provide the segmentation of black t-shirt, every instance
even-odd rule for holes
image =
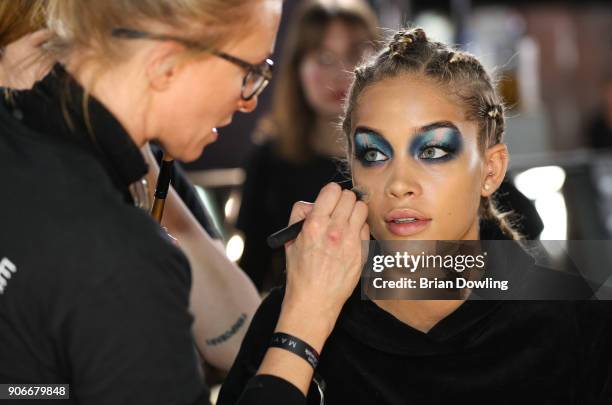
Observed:
[[[373,301],[361,299],[359,286],[344,307],[336,325],[325,345],[316,372],[318,384],[324,388],[325,404],[439,404],[452,403],[493,404],[612,404],[612,306],[607,301],[467,301],[425,333],[410,327],[376,305]],[[222,388],[218,405],[234,405],[262,360],[277,322],[284,293],[283,289],[274,289],[264,301],[255,316],[236,360]],[[302,397],[286,404],[319,404],[320,396],[312,383],[307,400]],[[522,258],[516,258],[516,270],[525,263]]]
[[[0,102],[0,252],[2,287],[0,294],[0,383],[70,383],[71,399],[60,403],[101,404],[178,404],[208,403],[208,392],[204,384],[191,332],[192,316],[188,311],[191,276],[188,262],[180,250],[170,241],[146,212],[134,207],[128,187],[146,174],[147,168],[138,148],[118,122],[99,102],[90,96],[88,106],[93,135],[88,132],[81,109],[82,90],[61,67],[57,67],[31,90],[13,93],[13,102]]]

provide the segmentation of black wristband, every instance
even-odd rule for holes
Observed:
[[[297,355],[305,360],[315,369],[316,369],[319,359],[319,354],[315,349],[305,342],[298,338],[288,334],[280,332],[277,332],[273,334],[270,346],[271,347],[281,348],[289,351]]]

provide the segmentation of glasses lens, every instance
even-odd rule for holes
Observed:
[[[258,73],[254,72],[249,72],[245,78],[243,87],[242,92],[242,97],[245,99],[249,99],[261,93],[269,81],[265,77]]]
[[[247,100],[260,94],[268,84],[272,76],[273,62],[269,59],[268,59],[253,70],[249,70],[244,79],[242,93],[242,98]]]

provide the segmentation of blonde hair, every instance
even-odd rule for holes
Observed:
[[[0,47],[4,47],[25,35],[44,27],[44,12],[45,0],[5,0],[0,2]]]
[[[47,53],[57,61],[65,62],[78,51],[79,55],[78,65],[74,67],[79,70],[84,63],[95,61],[91,81],[85,89],[82,105],[89,134],[95,141],[95,136],[91,127],[89,113],[87,106],[89,96],[88,87],[92,87],[105,70],[124,60],[132,54],[124,47],[127,41],[112,37],[113,29],[126,28],[147,31],[158,34],[166,34],[173,30],[182,32],[174,35],[196,43],[206,48],[216,48],[241,39],[236,33],[247,32],[257,21],[254,8],[262,1],[246,0],[47,0],[46,15],[47,27],[51,32],[51,37],[45,46]],[[203,53],[186,48],[182,56],[198,55]],[[68,125],[73,126],[68,116]]]
[[[239,26],[248,33],[249,25],[256,21],[253,8],[258,2],[251,0],[48,0],[47,13],[47,24],[53,35],[47,45],[48,51],[58,60],[63,60],[76,50],[87,51],[89,55],[103,61],[114,62],[126,55],[119,46],[123,42],[112,38],[112,30],[120,27],[149,30],[154,26],[159,33],[171,29],[185,31],[184,38],[195,41],[207,47],[216,48],[238,38],[234,29]]]

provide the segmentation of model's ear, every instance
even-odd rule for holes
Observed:
[[[505,176],[509,162],[507,145],[501,143],[492,146],[485,151],[485,163],[483,166],[481,196],[484,197],[489,197],[499,188]]]

